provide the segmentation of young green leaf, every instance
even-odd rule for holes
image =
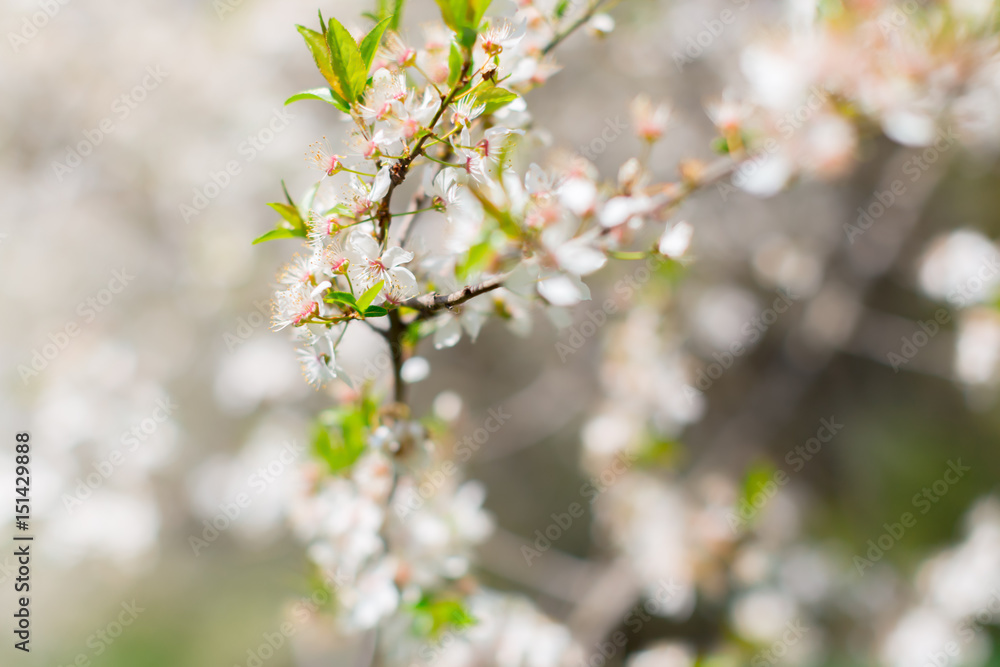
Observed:
[[[496,111],[517,99],[518,95],[502,88],[494,86],[476,95],[477,103],[485,105],[482,115],[486,116]]]
[[[388,314],[388,310],[381,306],[373,305],[364,310],[364,318],[379,317],[385,316]]]
[[[290,206],[295,207],[294,201],[290,195],[285,182],[282,178],[281,182],[283,193],[285,196],[287,202]]]
[[[393,5],[392,11],[388,13],[391,15],[391,20],[389,28],[393,30],[398,30],[399,27],[405,0],[391,0]]]
[[[485,12],[491,4],[491,0],[436,0],[446,25],[459,35],[460,43],[470,48],[474,44],[476,35]],[[469,34],[471,31],[471,43]]]
[[[300,237],[304,237],[305,233],[296,229],[276,228],[266,233],[255,239],[251,244],[254,245],[265,242],[278,239]]]
[[[331,56],[329,47],[326,37],[322,34],[298,24],[296,28],[302,35],[308,47],[321,74],[332,88],[337,80],[331,65]]]
[[[483,17],[486,11],[493,0],[467,0],[470,14],[467,25],[471,28],[478,30]]]
[[[357,43],[353,37],[341,23],[334,18],[329,18],[326,40],[331,56],[331,66],[336,81],[331,83],[331,87],[346,101],[351,104],[357,101],[364,88],[367,77],[367,72]]]
[[[339,110],[345,113],[350,113],[350,108],[346,101],[330,88],[326,87],[321,87],[300,92],[288,98],[283,104],[288,105],[294,102],[307,99],[314,99],[323,101],[329,103]]]
[[[462,26],[459,31],[456,38],[459,44],[467,51],[471,50],[475,45],[476,40],[478,33],[475,27],[471,26]]]
[[[456,42],[452,42],[450,47],[449,60],[449,74],[447,83],[449,87],[453,87],[457,82],[459,78],[463,64],[463,60],[458,46]]]
[[[293,205],[277,202],[267,203],[276,212],[295,229],[305,229],[305,224],[301,217],[297,208]]]
[[[320,182],[316,182],[308,190],[300,202],[298,209],[302,218],[307,219],[312,208],[315,197],[320,185]]]
[[[359,310],[364,311],[371,305],[382,289],[385,281],[384,280],[377,283],[364,292],[361,297],[357,299],[357,303]]]
[[[348,292],[333,291],[327,294],[326,299],[327,301],[343,303],[356,308],[357,306],[354,296]]]
[[[441,12],[444,23],[455,32],[458,33],[461,27],[456,16],[454,0],[435,0]]]
[[[379,21],[363,39],[360,45],[360,51],[364,63],[366,76],[370,69],[383,35],[392,19],[391,15]]]

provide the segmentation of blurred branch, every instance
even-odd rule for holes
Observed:
[[[623,557],[608,564],[592,580],[592,584],[568,621],[568,625],[574,636],[584,643],[590,643],[604,638],[621,623],[631,607],[635,604],[641,593],[641,587],[635,576],[633,566],[628,557]]]
[[[547,550],[529,565],[525,561],[520,548],[530,542],[526,539],[497,527],[489,541],[480,548],[478,554],[481,565],[488,570],[525,587],[565,601],[576,603],[583,600],[588,589],[587,582],[592,581],[597,574],[599,566],[552,548]]]
[[[836,338],[819,339],[813,335],[823,312],[821,296],[832,291],[839,293],[838,300],[860,307],[875,284],[894,265],[944,172],[942,160],[910,186],[906,193],[853,245],[846,239],[825,272],[826,280],[809,303],[802,304],[798,320],[793,324],[784,345],[754,380],[751,391],[736,396],[739,406],[716,406],[717,415],[733,415],[727,419],[705,419],[706,428],[718,423],[717,429],[704,435],[703,455],[692,474],[713,469],[722,463],[726,466],[738,465],[767,445],[781,426],[798,413],[801,401],[841,347],[857,334],[857,317],[844,324],[844,331]],[[885,190],[900,175],[902,166],[917,153],[913,148],[897,148],[883,166],[882,175],[875,191]],[[873,193],[867,189],[864,196],[867,201]],[[733,457],[735,451],[743,452],[743,456]]]

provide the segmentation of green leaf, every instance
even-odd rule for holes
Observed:
[[[366,318],[375,317],[380,317],[388,315],[388,310],[381,306],[373,305],[364,310],[364,315]]]
[[[330,88],[326,87],[321,87],[300,92],[288,98],[283,104],[288,105],[294,102],[307,99],[313,99],[323,101],[329,103],[339,110],[345,113],[350,113],[350,108],[346,101]]]
[[[366,76],[370,69],[383,35],[385,31],[392,19],[391,15],[379,21],[363,39],[360,45],[360,52],[364,63]]]
[[[470,29],[473,33],[472,44],[475,40],[475,34],[479,27],[483,17],[492,0],[436,0],[446,25],[462,37],[462,44],[472,47],[467,42],[468,37],[462,33]]]
[[[482,115],[487,115],[496,111],[517,99],[518,95],[502,88],[494,86],[481,93],[476,96],[477,103],[485,105]]]
[[[392,19],[388,28],[398,31],[399,27],[405,0],[379,0],[379,17],[382,18],[388,16]]]
[[[355,298],[351,293],[347,292],[334,291],[327,294],[326,299],[327,301],[343,303],[355,308],[357,307]]]
[[[331,56],[331,66],[336,81],[331,83],[331,87],[346,101],[352,104],[357,101],[364,88],[367,77],[367,72],[357,43],[344,26],[334,18],[329,18],[326,40]]]
[[[425,596],[415,604],[413,609],[418,632],[427,636],[436,637],[443,631],[449,629],[460,630],[475,624],[476,620],[469,612],[461,600],[453,599],[435,599]]]
[[[313,436],[313,448],[316,454],[327,463],[331,472],[338,473],[349,469],[364,451],[363,438],[359,447],[356,424],[351,430],[351,437],[347,437],[346,423],[351,419],[351,414],[344,416],[342,420],[341,433],[332,432],[320,425],[317,426]]]
[[[447,83],[449,87],[453,87],[457,82],[460,76],[463,64],[462,55],[456,42],[452,42],[450,47],[449,60],[449,75]]]
[[[458,33],[461,27],[457,21],[456,13],[454,7],[455,3],[454,0],[435,0],[441,12],[444,23],[455,32]]]
[[[488,262],[494,256],[492,243],[490,238],[487,239],[470,247],[464,260],[460,262],[456,268],[456,276],[463,281],[473,273],[485,267]]]
[[[648,436],[642,444],[637,454],[637,463],[644,466],[673,467],[681,457],[683,450],[676,441]]]
[[[483,16],[492,0],[436,0],[441,11],[443,20],[456,34],[457,41],[467,52],[474,46]]]
[[[325,30],[323,34],[297,24],[296,28],[302,35],[308,47],[321,74],[331,87],[336,87],[337,78],[332,67],[330,49],[325,36]]]
[[[759,502],[762,498],[765,503],[777,490],[775,479],[778,473],[774,466],[766,462],[760,462],[751,466],[746,473],[742,486],[742,496],[740,506],[746,503],[751,507],[759,510],[762,506]]]
[[[478,29],[485,13],[493,0],[468,0],[471,13],[468,25],[474,29]]]
[[[282,178],[281,183],[283,192],[286,198],[287,203],[291,206],[295,206],[294,202],[289,193],[286,185],[284,180]]]
[[[371,305],[382,289],[385,281],[384,280],[377,283],[364,292],[361,297],[357,299],[358,310],[365,311]]]
[[[266,204],[281,215],[282,218],[290,224],[293,229],[300,229],[304,231],[306,226],[297,208],[293,205],[277,202],[273,202]]]
[[[472,49],[474,47],[478,33],[475,27],[471,26],[462,26],[457,35],[457,40],[461,46],[463,46],[467,51]]]
[[[296,229],[276,228],[256,238],[252,243],[254,245],[265,242],[278,239],[286,238],[303,237],[305,234]]]
[[[317,192],[322,181],[313,184],[306,193],[300,203],[299,208],[300,215],[303,219],[307,218],[312,207]]]
[[[728,154],[729,152],[728,140],[724,137],[717,137],[711,141],[711,147],[713,151],[719,154]]]

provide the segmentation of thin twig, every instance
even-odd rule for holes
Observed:
[[[425,315],[430,315],[443,309],[455,307],[477,296],[491,291],[501,287],[509,274],[503,274],[489,279],[476,285],[469,285],[455,292],[448,294],[441,294],[433,293],[410,298],[402,302],[401,306],[419,311]]]
[[[598,9],[606,0],[598,0],[590,7],[584,13],[562,32],[556,34],[553,38],[542,50],[542,56],[546,55],[580,27],[591,19]]]

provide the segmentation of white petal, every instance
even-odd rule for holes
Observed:
[[[563,205],[577,215],[582,215],[590,211],[594,204],[597,193],[596,187],[591,181],[580,178],[573,178],[564,183],[560,189],[559,193],[560,201]]]
[[[450,348],[457,344],[461,338],[462,330],[457,318],[453,316],[449,316],[447,321],[436,330],[434,336],[434,345],[435,349]]]
[[[675,259],[680,257],[688,250],[693,233],[693,227],[687,221],[682,221],[667,229],[660,238],[658,248],[660,253],[664,255]]]
[[[933,141],[935,134],[935,124],[933,119],[926,114],[905,110],[888,113],[883,119],[882,123],[885,134],[895,141],[908,146],[927,146]]]
[[[375,177],[369,197],[369,201],[378,202],[384,197],[388,190],[391,181],[388,164],[381,168]]]
[[[771,197],[782,190],[792,175],[792,170],[788,160],[783,156],[774,154],[759,160],[752,160],[741,167],[733,177],[733,183],[750,194],[760,197]]]
[[[561,306],[569,306],[574,305],[589,297],[589,293],[585,296],[579,285],[579,281],[573,281],[570,277],[563,275],[556,276],[540,281],[537,288],[539,293],[548,301],[554,305]]]
[[[393,268],[412,260],[415,255],[411,252],[406,251],[399,247],[391,247],[382,255],[382,263],[387,268]]]
[[[405,361],[401,369],[401,377],[403,381],[409,384],[419,382],[427,378],[430,372],[430,364],[424,357],[416,356]]]
[[[631,198],[622,196],[612,198],[606,202],[599,216],[601,225],[609,228],[617,226],[625,222],[633,214],[633,206]]]
[[[377,242],[371,235],[359,232],[354,232],[350,238],[350,246],[360,257],[364,261],[379,257],[379,247]]]
[[[566,270],[580,276],[587,275],[603,267],[608,260],[605,254],[583,242],[577,241],[571,241],[558,248],[555,253],[559,265]]]
[[[418,287],[415,276],[407,269],[401,267],[397,267],[388,270],[388,283],[383,291],[389,293],[396,302],[417,295]]]

